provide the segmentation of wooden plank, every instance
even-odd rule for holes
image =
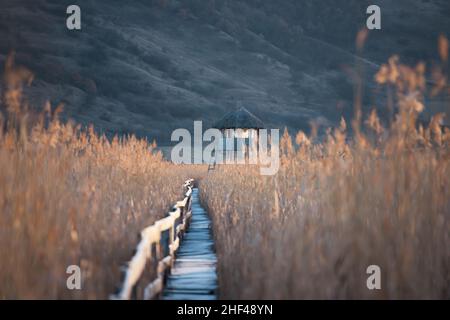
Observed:
[[[185,207],[188,201],[189,197],[185,197],[182,201],[178,201],[175,206],[176,207],[181,208]]]
[[[179,248],[179,244],[180,242],[178,236],[175,241],[170,245],[170,250],[171,254],[174,254],[177,250]]]
[[[146,238],[143,238],[138,245],[136,253],[131,260],[128,267],[125,277],[124,283],[121,291],[118,296],[119,299],[129,299],[133,288],[139,279],[145,267],[147,258],[149,254],[150,250],[148,250],[149,244]]]
[[[162,299],[206,300],[217,299],[217,287],[218,289],[216,267],[217,261],[211,229],[211,221],[206,211],[200,205],[198,195],[198,189],[193,189],[191,200],[192,201],[191,212],[186,213],[192,215],[189,225],[189,227],[184,235],[180,247],[177,252],[175,259],[162,294]]]
[[[147,238],[147,241],[151,244],[159,242],[161,238],[161,234],[159,228],[155,227],[157,226],[152,225],[152,226],[145,228],[141,233],[142,238]]]
[[[152,299],[162,291],[163,287],[163,277],[158,277],[158,278],[149,284],[144,290],[144,300],[150,300]]]
[[[157,225],[161,233],[162,232],[169,230],[173,225],[175,221],[175,217],[171,215],[168,216],[158,221],[154,224]]]

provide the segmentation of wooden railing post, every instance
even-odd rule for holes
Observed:
[[[152,253],[153,245],[155,245],[155,249],[157,265],[156,278],[151,283],[147,285],[144,291],[144,299],[152,299],[161,293],[163,288],[166,272],[172,267],[176,252],[179,247],[181,235],[184,232],[190,217],[191,207],[191,202],[193,183],[194,179],[190,179],[185,182],[184,186],[187,190],[183,201],[178,201],[174,208],[176,210],[171,212],[166,217],[155,222],[153,225],[146,228],[141,232],[141,239],[136,248],[136,253],[129,262],[120,291],[116,294],[110,296],[111,299],[123,299],[127,300],[135,296],[136,286],[142,275],[148,262],[152,257]],[[169,232],[167,244],[161,244],[163,239],[162,234],[167,231]],[[164,257],[165,253],[166,245],[168,250],[168,255]]]

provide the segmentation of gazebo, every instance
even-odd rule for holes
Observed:
[[[259,136],[258,130],[264,128],[263,122],[244,107],[240,107],[239,109],[228,113],[221,119],[214,124],[213,128],[219,129],[222,133],[224,140],[220,145],[225,162],[231,162],[249,159],[249,155],[257,157],[258,142]],[[242,159],[238,158],[241,153],[245,157]],[[255,152],[249,153],[250,149]]]

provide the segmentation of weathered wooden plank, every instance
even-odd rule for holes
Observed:
[[[179,216],[180,213],[179,210],[178,208],[176,212],[172,212],[166,217],[156,222],[155,225],[158,226],[161,232],[168,230],[172,227],[175,222],[175,221]]]
[[[159,242],[161,238],[161,234],[159,228],[153,225],[152,226],[145,228],[141,233],[142,238],[147,238],[150,244],[157,243]]]
[[[158,278],[149,284],[144,290],[144,300],[148,300],[153,299],[153,297],[157,295],[162,291],[163,287],[163,279],[162,277],[158,277]]]
[[[180,208],[185,207],[187,203],[189,198],[187,197],[185,197],[182,201],[178,201],[175,206],[176,207]]]
[[[217,276],[216,267],[217,261],[211,229],[211,221],[206,211],[200,205],[198,195],[198,191],[195,187],[192,192],[191,203],[191,219],[187,230],[183,237],[183,240],[176,254],[176,257],[164,288],[162,299],[205,300],[217,299]]]

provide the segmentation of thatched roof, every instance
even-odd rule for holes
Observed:
[[[265,127],[262,121],[246,109],[242,107],[237,110],[227,113],[224,117],[213,125],[213,128],[220,129],[238,129],[236,128],[245,129],[261,129]]]

